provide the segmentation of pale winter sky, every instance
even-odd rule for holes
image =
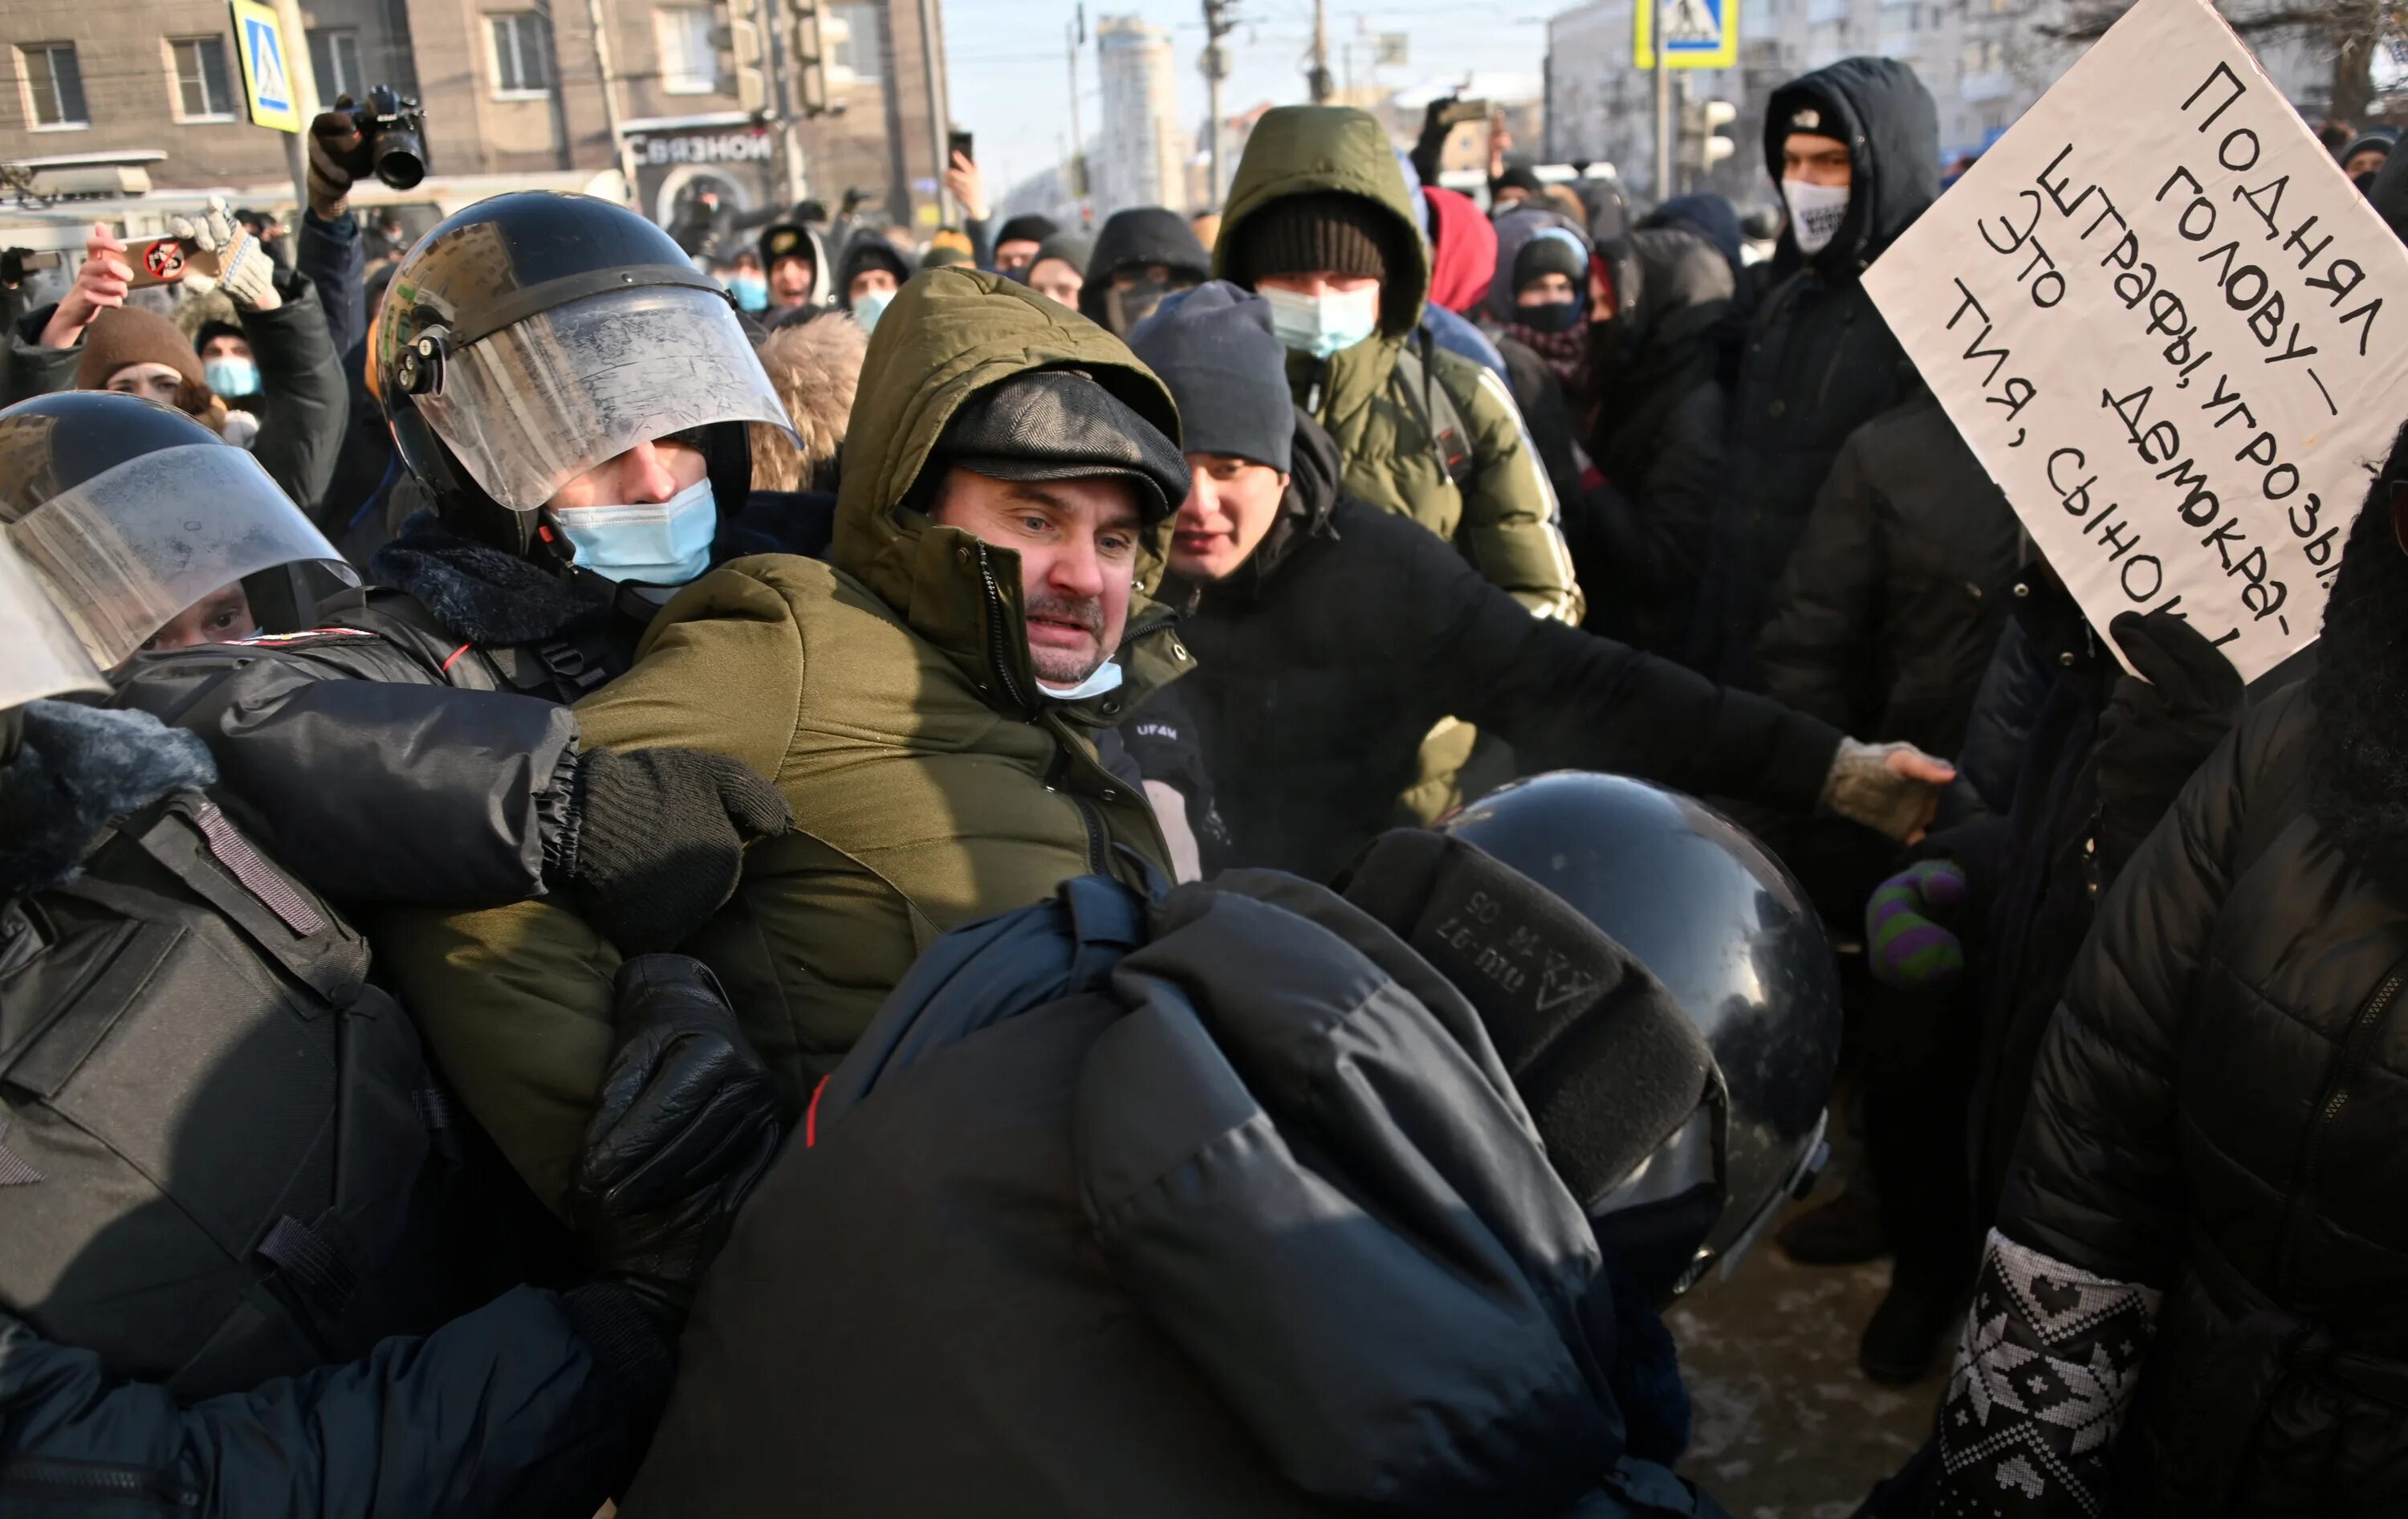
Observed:
[[[952,112],[958,125],[976,134],[978,157],[997,200],[1014,183],[1058,163],[1070,136],[1069,74],[1065,39],[1074,0],[944,0]],[[1460,83],[1469,71],[1541,73],[1545,45],[1544,16],[1564,7],[1560,0],[1394,0],[1390,3],[1328,0],[1332,72],[1345,82],[1344,44],[1363,32],[1354,63],[1356,82],[1371,78],[1369,34],[1398,30],[1410,36],[1410,65],[1378,71],[1377,81],[1397,88]],[[1231,76],[1225,83],[1225,105],[1233,114],[1258,102],[1295,103],[1307,98],[1303,70],[1312,33],[1312,0],[1234,0],[1239,27],[1229,39]],[[1204,42],[1200,0],[1096,0],[1087,7],[1089,39],[1080,57],[1081,112],[1091,136],[1099,119],[1094,24],[1100,14],[1139,14],[1171,32],[1182,122],[1194,133],[1205,118],[1205,81],[1196,66]]]

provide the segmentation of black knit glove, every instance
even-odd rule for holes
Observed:
[[[2141,676],[2120,675],[2100,721],[2094,754],[2100,808],[2099,844],[2103,884],[2117,873],[2165,814],[2188,779],[2236,723],[2243,708],[2244,682],[2225,656],[2188,622],[2171,613],[2124,613],[2114,619],[2109,629]]]
[[[792,815],[779,790],[739,761],[694,750],[666,748],[625,752],[594,750],[581,753],[558,856],[546,876],[571,892],[580,911],[624,953],[638,954],[675,948],[730,898],[740,877],[743,849],[750,840],[784,833]]]
[[[591,1251],[598,1280],[631,1291],[658,1320],[681,1320],[701,1275],[715,1256],[745,1199],[773,1161],[781,1137],[778,1104],[762,1062],[743,1037],[712,974],[696,960],[654,953],[626,960],[617,974],[617,1016],[622,1042],[605,1077],[568,1199],[570,1211]]]

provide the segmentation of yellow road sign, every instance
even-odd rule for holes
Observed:
[[[274,9],[257,0],[230,0],[251,121],[259,125],[295,134],[303,129],[290,62],[292,55]]]
[[[1727,68],[1738,64],[1740,0],[1639,0],[1635,7],[1634,66],[1648,71],[1656,66],[1652,35],[1655,11],[1660,2],[1665,20],[1667,68]]]

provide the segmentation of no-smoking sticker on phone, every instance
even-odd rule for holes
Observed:
[[[161,239],[145,250],[143,259],[147,270],[155,279],[163,280],[174,279],[182,273],[185,261],[182,247],[173,239]]]

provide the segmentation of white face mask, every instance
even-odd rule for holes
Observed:
[[[1283,346],[1324,360],[1371,337],[1378,325],[1381,287],[1376,281],[1354,292],[1333,292],[1316,296],[1268,287],[1259,292],[1268,305],[1274,335]]]
[[[1852,197],[1850,186],[1826,186],[1802,180],[1784,179],[1783,190],[1789,210],[1792,234],[1801,252],[1811,256],[1818,253],[1833,242]]]
[[[892,291],[878,290],[867,292],[853,300],[851,309],[854,321],[867,333],[874,331],[882,314],[894,298],[896,293]]]
[[[576,550],[576,564],[612,580],[675,586],[698,579],[710,566],[710,554],[717,525],[717,511],[711,485],[707,478],[665,502],[602,506],[552,510],[548,515]]]
[[[1107,660],[1078,684],[1065,688],[1039,682],[1045,695],[1055,702],[1071,703],[1105,694],[1119,687],[1124,681],[1124,671],[1115,660]]]

